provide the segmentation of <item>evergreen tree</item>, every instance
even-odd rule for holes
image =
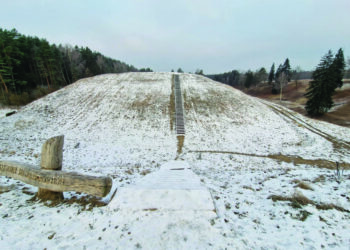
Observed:
[[[273,85],[272,86],[272,93],[275,94],[280,93],[280,96],[284,86],[286,86],[291,79],[291,73],[292,75],[290,63],[288,58],[287,58],[282,66],[282,64],[281,63],[275,73],[274,78],[275,81]],[[271,70],[270,73],[271,75]]]
[[[305,107],[308,114],[312,116],[319,116],[329,111],[333,104],[332,96],[335,90],[335,86],[334,81],[336,80],[335,75],[333,70],[334,64],[333,66],[334,61],[332,52],[328,51],[326,55],[322,57],[321,61],[312,75],[313,79],[310,83],[309,87],[305,95],[308,99]]]
[[[236,70],[231,71],[233,72],[228,73],[228,81],[226,82],[225,83],[231,86],[237,86],[239,85],[240,73]]]
[[[245,78],[244,85],[246,88],[250,88],[250,87],[254,82],[254,73],[250,70],[248,70],[245,75]]]
[[[197,69],[195,72],[195,74],[202,75],[204,75],[203,70],[201,69]]]
[[[345,61],[344,57],[343,50],[340,48],[335,56],[332,66],[332,70],[335,78],[335,82],[334,83],[336,89],[338,87],[341,88],[343,84],[343,80],[345,69]]]
[[[284,63],[282,67],[282,72],[286,75],[288,82],[291,80],[291,68],[290,63],[288,58],[287,58]]]
[[[257,71],[255,73],[255,79],[257,84],[262,83],[260,82],[264,82],[266,81],[268,76],[267,73],[266,69],[263,67],[261,68]]]
[[[275,74],[275,63],[273,63],[270,70],[268,78],[268,82],[271,84],[274,80]]]

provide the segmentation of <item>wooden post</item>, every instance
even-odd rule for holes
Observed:
[[[41,155],[41,161],[40,165],[42,170],[53,170],[58,171],[62,170],[63,149],[64,139],[63,135],[48,139],[43,145]],[[55,192],[47,189],[39,188],[37,196],[39,199],[46,200],[63,200],[64,196],[63,197],[63,192]]]

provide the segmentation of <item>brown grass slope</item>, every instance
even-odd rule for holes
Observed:
[[[280,104],[297,112],[301,114],[306,115],[305,106],[307,100],[304,96],[309,85],[310,80],[300,80],[297,84],[293,81],[288,84],[283,90],[283,95],[282,102],[279,101],[280,96],[279,94],[273,95],[271,92],[271,86],[267,84],[260,85],[243,91],[247,94],[263,99]],[[350,127],[350,80],[344,80],[344,85],[341,89],[337,89],[333,97],[334,107],[327,113],[321,117],[319,117],[316,119],[346,127]]]

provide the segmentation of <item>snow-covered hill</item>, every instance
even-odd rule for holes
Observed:
[[[179,155],[173,116],[173,73],[127,73],[102,75],[81,80],[24,107],[15,115],[0,118],[0,160],[14,160],[39,165],[41,146],[45,140],[56,135],[65,135],[63,168],[82,173],[112,176],[115,189],[136,182],[148,173],[157,171],[161,165],[175,159],[188,162],[203,184],[211,191],[218,217],[214,219],[204,217],[194,211],[111,211],[104,207],[96,207],[91,211],[83,211],[80,205],[61,205],[51,209],[40,203],[28,203],[28,190],[35,193],[35,188],[1,177],[0,185],[6,186],[13,184],[12,191],[0,194],[0,244],[6,248],[96,248],[103,249],[122,248],[169,249],[216,248],[309,248],[334,247],[347,249],[350,242],[349,229],[350,213],[335,209],[323,210],[316,204],[333,205],[350,211],[350,177],[346,169],[339,184],[334,178],[334,162],[340,162],[342,167],[350,168],[350,129],[308,119],[282,107],[246,95],[237,90],[197,75],[183,74],[179,75],[184,101],[186,133],[182,150]],[[312,203],[295,208],[292,202],[271,200],[271,194],[285,198],[306,196]],[[301,183],[313,189],[303,189]],[[76,194],[66,193],[67,198]]]

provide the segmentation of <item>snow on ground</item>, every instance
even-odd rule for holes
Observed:
[[[350,89],[350,83],[344,83],[342,87],[339,89],[344,90]]]
[[[201,184],[211,191],[217,217],[203,215],[203,211],[190,210],[146,209],[111,209],[107,206],[89,208],[78,203],[57,205],[52,207],[30,200],[37,188],[0,176],[0,245],[2,249],[73,249],[77,248],[88,249],[242,249],[260,248],[265,249],[319,249],[324,248],[349,249],[350,241],[350,195],[350,177],[348,170],[344,170],[340,181],[336,179],[334,170],[319,168],[314,165],[297,165],[283,160],[282,156],[300,157],[306,160],[337,161],[346,164],[350,163],[349,141],[350,137],[349,129],[305,118],[282,107],[250,97],[232,88],[195,75],[181,74],[180,79],[184,97],[186,133],[182,153],[178,157],[175,132],[171,130],[171,108],[170,104],[172,73],[128,73],[103,75],[81,80],[25,107],[13,116],[0,118],[0,159],[21,161],[35,165],[39,164],[41,146],[46,139],[56,135],[65,134],[63,169],[97,175],[110,175],[113,179],[113,190],[118,189],[112,202],[118,195],[118,191],[144,181],[151,185],[150,175],[159,176],[160,166],[176,158],[188,162],[192,171],[197,174]],[[306,196],[313,204],[301,205],[288,201],[273,201],[272,195],[288,198],[294,195]],[[319,208],[317,204],[327,204],[336,208],[325,210]],[[68,191],[64,197],[86,197]],[[270,155],[281,156],[281,160],[271,159]],[[111,194],[103,201],[110,201]]]

